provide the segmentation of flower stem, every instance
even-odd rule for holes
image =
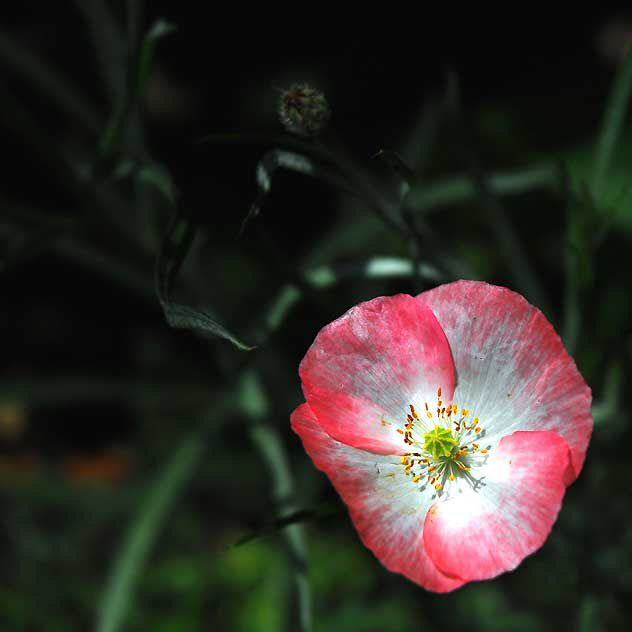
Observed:
[[[246,370],[243,374],[240,387],[241,393],[239,400],[242,404],[244,411],[254,422],[250,427],[250,437],[270,473],[272,480],[272,493],[273,499],[279,510],[284,513],[291,513],[297,510],[294,499],[295,491],[288,459],[278,433],[274,427],[262,422],[269,414],[269,404],[258,374],[253,370]],[[290,559],[294,569],[294,579],[298,620],[297,625],[291,625],[290,629],[305,632],[311,631],[311,596],[307,573],[307,561],[305,537],[303,526],[299,524],[291,524],[283,530]]]
[[[461,203],[473,199],[477,194],[477,190],[470,176],[463,174],[437,180],[431,183],[420,183],[413,186],[407,196],[405,202],[406,206],[416,212],[427,212],[435,210],[445,205]],[[506,195],[517,194],[551,185],[555,183],[555,171],[552,165],[537,165],[520,170],[494,173],[488,175],[487,181],[490,191],[495,195]]]
[[[632,46],[629,46],[623,63],[616,77],[607,102],[597,144],[593,167],[592,188],[595,199],[599,201],[602,195],[608,170],[622,129],[632,87]]]

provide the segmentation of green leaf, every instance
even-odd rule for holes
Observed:
[[[155,281],[156,291],[167,322],[171,327],[202,331],[228,340],[241,350],[249,351],[255,348],[243,342],[215,320],[214,316],[207,311],[178,303],[171,300],[171,290],[178,272],[195,236],[195,227],[178,213],[175,213],[168,228],[156,261],[155,272]]]
[[[578,617],[577,626],[578,632],[601,632],[605,629],[603,623],[603,617],[600,612],[599,603],[594,595],[586,594],[579,605],[577,617]]]
[[[191,307],[177,303],[169,302],[161,302],[166,320],[171,327],[206,332],[229,341],[238,348],[243,351],[250,351],[256,348],[241,341],[224,327],[211,317],[209,313],[201,309]]]
[[[416,181],[417,177],[410,167],[405,163],[398,153],[390,150],[380,150],[375,157],[378,158],[383,159],[396,174],[399,175],[403,182],[410,186]]]
[[[139,181],[144,182],[153,186],[174,206],[176,202],[176,190],[171,175],[163,165],[156,163],[151,163],[143,166],[138,170],[137,177]]]
[[[40,93],[53,107],[55,107],[69,119],[82,125],[88,130],[97,133],[100,127],[100,117],[94,106],[69,79],[56,69],[48,65],[45,59],[34,54],[14,41],[7,33],[0,31],[0,61],[6,67],[14,71]]]
[[[142,12],[140,2],[128,2],[128,24],[127,61],[125,72],[126,81],[122,90],[117,89],[112,116],[99,144],[103,157],[109,156],[123,139],[127,139],[134,147],[138,153],[142,153],[143,146],[141,121],[139,108],[153,64],[155,49],[159,40],[175,31],[175,26],[164,19],[160,19],[152,25],[139,43],[140,16]],[[119,59],[120,65],[118,71],[120,76],[124,68],[123,61]]]
[[[447,177],[429,182],[418,181],[411,189],[405,201],[406,206],[412,210],[427,212],[438,209],[447,205],[464,203],[475,198],[478,193],[476,186],[469,175],[462,174]],[[552,165],[536,165],[517,170],[491,173],[487,176],[487,184],[494,195],[516,195],[529,191],[549,187],[555,183],[556,168]]]
[[[632,87],[632,46],[629,46],[623,63],[617,74],[608,99],[598,140],[593,165],[592,190],[597,202],[601,199],[605,182],[615,150],[616,146],[621,134]]]
[[[227,133],[213,134],[200,139],[199,143],[258,143],[269,144],[294,150],[308,158],[319,168],[318,177],[322,176],[334,184],[357,195],[382,221],[386,225],[397,234],[405,233],[405,227],[397,213],[394,204],[385,197],[382,190],[376,184],[372,174],[368,173],[365,167],[349,156],[345,148],[332,137],[328,137],[328,143],[323,139],[317,142],[301,139],[294,135],[290,134],[262,132],[264,133]]]
[[[161,303],[168,303],[173,282],[187,253],[191,246],[195,235],[195,227],[177,212],[172,217],[161,246],[156,263],[156,283],[157,293]]]
[[[350,189],[345,179],[332,170],[318,164],[302,154],[277,149],[267,152],[257,165],[256,174],[256,179],[259,190],[259,194],[242,223],[240,230],[240,236],[244,231],[247,224],[259,214],[265,199],[271,190],[273,177],[279,169],[285,169],[320,179],[348,192]]]
[[[164,19],[159,19],[154,23],[145,36],[142,43],[138,62],[137,81],[137,88],[139,98],[144,95],[146,84],[152,68],[156,46],[161,39],[177,30],[175,25]]]
[[[627,129],[619,134],[618,140],[609,161],[609,167],[603,176],[599,196],[595,196],[595,189],[591,185],[591,178],[594,171],[594,156],[595,148],[593,143],[581,144],[564,155],[564,165],[568,171],[569,187],[579,202],[593,208],[596,223],[601,222],[602,228],[595,233],[598,238],[603,237],[605,229],[615,225],[625,229],[628,235],[632,234],[632,188],[629,175],[629,166],[632,159],[632,129]]]
[[[122,29],[115,19],[106,0],[75,0],[76,9],[82,14],[90,32],[99,69],[109,99],[109,103],[112,107],[122,99],[125,89],[125,76],[122,70],[126,66],[127,52],[127,47]]]
[[[607,370],[603,387],[601,398],[593,403],[592,411],[595,424],[597,425],[609,420],[619,412],[621,403],[621,393],[622,371],[620,361],[616,360],[610,364]]]
[[[147,558],[158,537],[161,528],[167,519],[177,498],[191,478],[202,459],[204,444],[201,434],[197,432],[185,438],[175,450],[171,459],[161,474],[157,477],[145,499],[141,503],[137,514],[130,526],[113,566],[102,601],[96,625],[97,632],[114,632],[120,630],[132,600],[135,588]]]

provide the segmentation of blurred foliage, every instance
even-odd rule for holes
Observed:
[[[511,84],[496,51],[446,75],[428,69],[445,61],[427,51],[428,75],[417,89],[408,81],[420,59],[417,31],[406,48],[373,51],[373,41],[331,40],[342,58],[334,65],[327,50],[288,61],[287,50],[302,50],[288,33],[239,33],[239,43],[253,37],[253,49],[237,54],[233,27],[210,38],[203,9],[162,2],[80,0],[63,8],[34,3],[15,8],[0,31],[0,125],[7,134],[0,198],[0,270],[3,290],[2,343],[7,352],[0,385],[0,493],[1,503],[0,629],[52,631],[353,630],[589,631],[627,629],[632,584],[630,474],[625,465],[631,418],[620,396],[629,389],[632,309],[628,277],[632,264],[632,131],[626,119],[632,76],[632,49],[614,70],[597,64],[585,50],[589,31],[577,30],[583,57],[570,57],[548,76],[543,69]],[[512,573],[438,597],[383,569],[362,546],[329,483],[314,469],[289,429],[289,414],[301,399],[296,367],[318,330],[357,302],[383,294],[416,292],[462,276],[511,286],[542,308],[561,333],[593,391],[596,429],[582,476],[569,490],[558,522],[544,547]],[[315,139],[291,136],[274,120],[274,82],[314,79],[330,90],[333,126]],[[366,59],[369,67],[386,67],[377,92],[369,77],[351,78]],[[566,42],[558,32],[549,50],[565,52]],[[403,83],[411,89],[403,101],[393,97]]]

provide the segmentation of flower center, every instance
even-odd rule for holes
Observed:
[[[449,483],[460,478],[476,486],[476,479],[471,475],[471,470],[485,461],[489,450],[480,446],[477,442],[484,432],[479,423],[479,418],[475,416],[468,425],[469,409],[459,407],[454,403],[445,405],[441,398],[443,389],[438,388],[437,394],[436,415],[425,401],[425,415],[420,417],[412,403],[403,429],[398,428],[397,432],[403,435],[403,439],[410,450],[401,456],[400,462],[404,466],[406,475],[410,476],[412,481],[423,489],[429,485],[439,492]]]

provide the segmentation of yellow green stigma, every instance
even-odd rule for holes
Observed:
[[[424,450],[431,454],[433,459],[437,460],[441,457],[447,457],[451,456],[453,448],[457,447],[457,442],[453,436],[450,429],[436,425],[431,431],[424,434]]]
[[[409,404],[409,408],[403,428],[396,428],[397,433],[403,436],[403,440],[407,447],[407,451],[400,455],[400,462],[404,469],[405,475],[423,491],[428,487],[440,496],[445,493],[446,487],[459,478],[466,480],[472,485],[474,480],[469,471],[486,461],[490,446],[481,449],[481,445],[474,441],[480,441],[486,432],[479,426],[479,418],[475,416],[469,425],[467,419],[470,411],[466,408],[459,408],[456,403],[445,403],[442,398],[442,390],[439,386],[437,393],[436,408],[429,406],[428,402],[424,402],[425,413],[419,415],[413,404]],[[386,420],[382,419],[382,425],[391,425]]]

